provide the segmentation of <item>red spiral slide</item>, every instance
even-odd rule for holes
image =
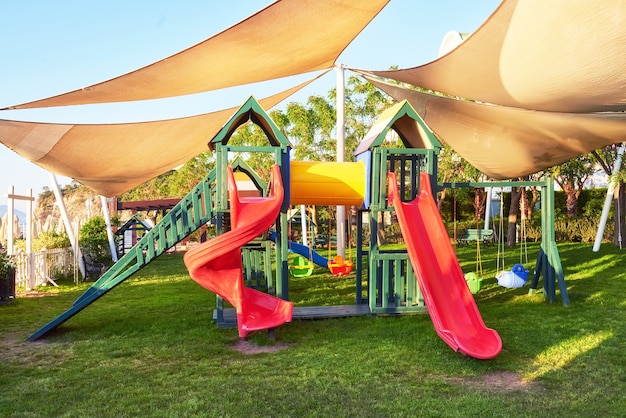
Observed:
[[[236,309],[239,334],[244,339],[249,333],[260,330],[274,328],[291,321],[293,308],[292,303],[258,291],[245,286],[243,282],[241,247],[268,230],[277,218],[284,196],[284,191],[279,166],[274,164],[271,173],[269,197],[240,198],[231,167],[228,168],[229,197],[231,214],[231,230],[188,251],[183,258],[192,279],[205,288],[223,297]]]
[[[429,174],[422,172],[420,180],[421,192],[412,202],[402,202],[399,195],[397,181],[395,173],[388,173],[388,200],[395,208],[407,250],[429,313],[437,334],[454,350],[478,359],[492,359],[500,353],[502,346],[501,338],[495,330],[486,327],[467,284],[453,248],[432,196]]]

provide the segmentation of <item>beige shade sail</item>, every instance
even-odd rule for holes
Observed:
[[[390,0],[355,1],[351,0],[278,0],[252,16],[216,35],[194,46],[155,63],[116,78],[71,92],[49,98],[9,107],[15,109],[131,101],[180,96],[284,77],[332,67],[337,57]]]
[[[430,63],[412,68],[393,71],[369,71],[373,74],[455,96],[505,106],[556,112],[594,112],[626,109],[626,1],[552,0],[505,0],[483,25],[449,53]]]
[[[536,111],[472,102],[438,96],[383,82],[366,76],[366,79],[398,101],[407,100],[435,133],[461,156],[482,172],[495,179],[509,179],[534,173],[610,144],[626,141],[626,114],[621,112],[587,113],[589,114]]]
[[[191,117],[139,123],[111,124],[58,124],[0,120],[0,142],[30,161],[54,173],[69,177],[105,196],[114,196],[126,191],[189,160],[207,149],[207,144],[238,108],[230,108],[223,110]],[[309,81],[260,101],[261,106],[269,109],[314,80]]]

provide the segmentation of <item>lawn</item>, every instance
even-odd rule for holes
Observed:
[[[59,328],[53,335],[39,342],[24,342],[27,336],[68,308],[88,285],[64,284],[58,289],[48,287],[0,308],[0,417],[176,417],[191,416],[250,417],[282,416],[375,417],[408,416],[457,417],[624,416],[626,393],[626,277],[623,260],[626,254],[610,244],[604,244],[599,253],[592,253],[590,244],[559,244],[572,306],[545,303],[541,294],[528,295],[528,287],[508,290],[495,284],[495,247],[482,248],[484,287],[475,297],[486,324],[500,333],[504,347],[499,357],[484,362],[457,354],[438,338],[428,316],[370,317],[292,322],[278,329],[276,342],[268,339],[267,333],[256,333],[244,344],[239,342],[236,329],[218,329],[212,321],[215,297],[188,278],[180,255],[164,255]],[[319,269],[313,276],[292,280],[291,296],[296,304],[353,303],[353,279],[328,277]],[[475,269],[476,247],[459,247],[458,256],[465,273]],[[506,250],[507,267],[519,261],[519,250]],[[532,269],[538,246],[530,244],[528,266]]]

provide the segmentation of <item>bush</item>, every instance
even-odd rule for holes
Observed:
[[[106,222],[102,216],[96,216],[87,221],[81,228],[79,234],[79,245],[83,251],[89,255],[94,262],[110,265],[112,261],[110,251],[106,227]]]
[[[33,250],[38,251],[44,249],[63,248],[67,248],[71,246],[70,240],[68,236],[65,232],[61,234],[54,231],[49,231],[38,234],[40,235],[37,238],[33,240]]]

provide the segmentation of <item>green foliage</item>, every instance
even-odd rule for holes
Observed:
[[[171,170],[156,177],[126,192],[119,196],[120,201],[133,201],[150,200],[170,198],[182,198],[198,183],[205,177],[214,166],[214,156],[212,152],[206,151],[192,158],[176,170]]]
[[[111,264],[111,258],[106,227],[106,222],[102,216],[96,216],[87,221],[81,228],[79,234],[79,245],[85,252],[91,256],[94,262],[109,264]]]
[[[39,234],[37,238],[33,240],[33,250],[38,251],[44,249],[63,248],[67,248],[71,246],[71,243],[67,233],[64,232],[60,234],[55,231],[47,231]]]
[[[229,140],[229,145],[254,147],[265,146],[269,146],[269,141],[263,130],[257,125],[250,122],[239,127]],[[268,157],[268,153],[254,152],[246,153],[235,153],[232,158],[240,157],[262,178],[268,179],[271,167],[275,162],[272,157]]]
[[[13,257],[6,253],[6,251],[2,249],[0,252],[0,280],[4,280],[6,276],[9,271],[15,268]]]
[[[565,207],[566,209],[565,215],[569,217],[574,217],[578,214],[577,209],[578,208],[577,201],[582,191],[584,186],[587,181],[595,171],[595,166],[597,162],[591,154],[583,155],[551,168],[546,171],[551,174],[555,181],[565,193],[567,198]]]

